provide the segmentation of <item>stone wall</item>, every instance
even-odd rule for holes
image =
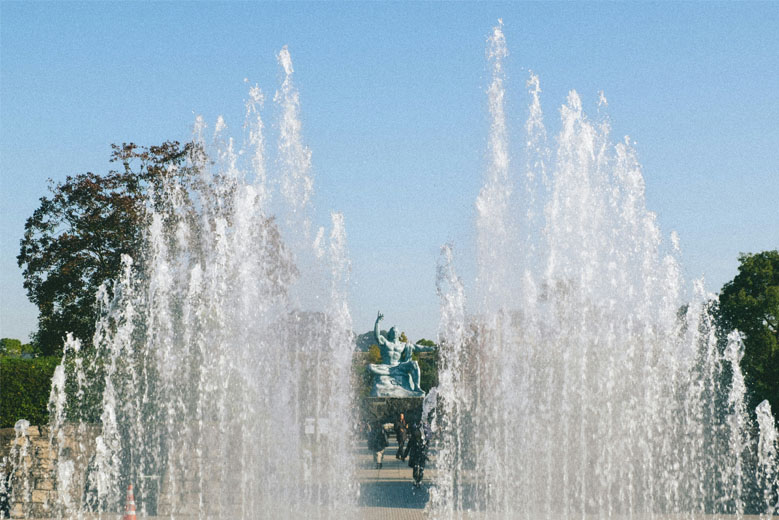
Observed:
[[[65,425],[62,437],[64,441],[61,447],[53,448],[50,443],[50,429],[46,426],[30,426],[20,435],[12,428],[0,429],[0,477],[5,484],[10,518],[45,518],[54,516],[71,507],[80,507],[82,500],[87,467],[90,457],[87,446],[92,447],[100,428],[92,425]],[[70,492],[60,496],[58,488],[57,463],[58,453],[62,453],[73,465],[69,467],[69,481],[82,484],[69,486]]]

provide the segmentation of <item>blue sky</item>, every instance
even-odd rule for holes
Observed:
[[[524,86],[530,70],[540,77],[546,126],[551,136],[558,130],[558,111],[570,88],[579,91],[586,110],[595,113],[599,90],[606,92],[614,139],[627,134],[636,142],[645,177],[648,209],[656,212],[663,234],[680,233],[684,273],[690,280],[705,274],[708,290],[715,291],[736,274],[738,253],[779,248],[779,3],[215,3],[193,2],[61,3],[1,2],[0,13],[0,337],[26,338],[35,329],[36,308],[27,301],[16,259],[24,222],[47,192],[47,181],[86,171],[107,172],[110,143],[156,144],[168,139],[188,140],[196,113],[212,124],[221,113],[231,128],[240,128],[248,80],[259,84],[270,101],[282,78],[275,56],[284,44],[290,48],[301,98],[304,141],[312,151],[317,219],[324,224],[331,209],[344,212],[352,269],[352,313],[357,331],[369,330],[378,308],[413,339],[435,336],[438,316],[434,269],[440,245],[450,240],[460,254],[465,279],[473,272],[474,203],[481,184],[489,123],[485,90],[489,81],[484,40],[501,17],[507,41],[507,105],[513,150],[521,150],[528,98]],[[266,101],[265,124],[276,124],[274,104]]]

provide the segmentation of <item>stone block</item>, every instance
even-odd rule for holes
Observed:
[[[12,507],[10,513],[10,517],[14,519],[21,519],[27,517],[23,504],[16,502]]]
[[[16,446],[18,450],[25,447],[29,447],[30,443],[28,438],[26,437],[19,437],[14,439],[12,444]]]
[[[37,448],[34,453],[38,460],[45,460],[49,461],[56,458],[56,452],[47,446],[48,447],[42,448]]]
[[[31,496],[31,502],[36,503],[47,503],[52,500],[56,499],[56,493],[48,490],[34,489]]]
[[[50,475],[50,478],[43,478],[37,481],[35,485],[35,489],[39,490],[50,491],[54,491],[54,480],[53,475]]]
[[[33,436],[35,437],[30,437],[30,441],[32,445],[38,448],[49,448],[50,444],[48,437],[38,436]]]
[[[30,509],[30,518],[47,518],[51,517],[51,511],[52,509],[48,503],[32,503]]]
[[[50,459],[38,459],[36,466],[36,470],[40,473],[51,474],[55,469],[54,460]]]

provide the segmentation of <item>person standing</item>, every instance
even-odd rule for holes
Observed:
[[[405,455],[404,451],[406,442],[408,435],[408,425],[405,420],[403,413],[400,413],[398,420],[394,423],[394,429],[395,433],[398,444],[398,450],[396,454],[396,458],[401,460],[405,460]]]
[[[369,448],[373,453],[374,461],[376,469],[382,469],[384,451],[388,444],[388,437],[381,422],[376,422],[369,435]]]

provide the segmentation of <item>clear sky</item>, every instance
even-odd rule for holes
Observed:
[[[157,144],[168,139],[188,141],[196,113],[212,124],[221,113],[232,128],[240,127],[248,80],[259,84],[270,102],[282,76],[275,55],[288,44],[301,97],[304,141],[312,151],[317,219],[324,224],[331,209],[344,212],[352,269],[351,307],[356,331],[369,330],[379,308],[413,340],[435,336],[438,316],[434,269],[440,246],[450,240],[463,255],[462,271],[467,281],[473,270],[474,203],[482,181],[489,122],[485,91],[489,82],[484,40],[501,17],[507,41],[507,104],[513,150],[521,150],[528,97],[524,86],[530,70],[540,77],[547,130],[553,136],[559,125],[558,111],[570,88],[579,91],[586,109],[594,113],[600,89],[606,93],[615,140],[628,133],[635,142],[644,171],[649,209],[656,212],[664,236],[675,230],[680,235],[684,273],[690,280],[705,275],[708,289],[715,292],[736,274],[738,253],[779,248],[779,3],[520,3],[283,3],[127,2],[121,3],[1,2],[0,13],[0,337],[26,338],[35,329],[37,309],[27,301],[16,260],[24,222],[47,192],[47,180],[87,171],[107,172],[111,143]],[[275,106],[266,101],[265,124],[275,124]]]

